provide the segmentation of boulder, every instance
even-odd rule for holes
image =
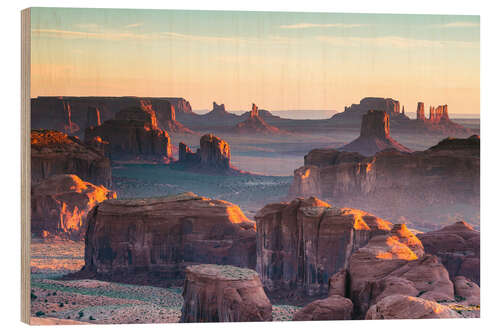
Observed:
[[[351,260],[348,267],[349,281],[349,295],[354,304],[355,317],[363,318],[369,307],[384,297],[395,293],[413,296],[419,296],[438,301],[452,301],[454,297],[453,285],[446,270],[435,256],[424,254],[422,245],[419,240],[404,227],[396,225],[389,235],[382,235],[371,238],[367,245],[361,248],[351,256]]]
[[[31,191],[31,232],[37,237],[57,236],[63,238],[67,238],[75,240],[82,240],[86,230],[86,217],[88,212],[97,204],[105,200],[116,198],[116,193],[107,189],[103,186],[97,186],[81,180],[78,176],[74,175],[63,174],[61,175],[54,175],[32,186]]]
[[[389,117],[387,113],[383,111],[370,110],[364,115],[362,119],[360,136],[356,140],[338,149],[344,151],[356,152],[366,156],[371,156],[380,151],[388,149],[392,149],[403,152],[411,152],[411,150],[397,142],[390,136]]]
[[[74,174],[85,181],[98,185],[103,185],[109,188],[112,180],[111,175],[111,164],[109,159],[103,155],[103,152],[92,145],[82,143],[78,138],[70,136],[61,132],[49,130],[31,130],[31,180],[32,184],[37,183],[54,175],[65,174]]]
[[[422,242],[426,252],[438,256],[448,271],[452,280],[457,276],[463,276],[468,278],[477,284],[480,284],[480,232],[476,230],[466,222],[460,221],[454,224],[446,226],[436,231],[422,233],[417,235]]]
[[[379,152],[370,157],[364,157],[358,153],[341,151],[333,149],[313,149],[304,158],[304,166],[294,171],[294,179],[289,192],[289,197],[314,196],[337,205],[355,207],[366,210],[392,221],[398,221],[403,217],[421,228],[435,228],[437,221],[446,221],[453,215],[460,215],[469,217],[479,224],[480,172],[480,137],[473,136],[466,139],[444,139],[439,144],[424,151],[406,153],[393,150]]]
[[[416,297],[404,295],[393,295],[385,298],[370,308],[367,313],[365,319],[369,320],[380,319],[420,319],[443,318],[462,318],[459,314],[448,307],[435,302]]]
[[[455,297],[459,302],[464,303],[468,305],[480,305],[480,289],[478,285],[469,279],[465,277],[461,276],[457,276],[454,280],[454,285]]]
[[[346,297],[348,284],[348,273],[346,269],[343,269],[331,276],[328,283],[328,296],[332,296],[336,295],[339,296]]]
[[[184,302],[182,309],[181,322],[239,322],[262,321],[272,321],[272,306],[265,293],[257,273],[253,270],[230,266],[203,264],[205,265],[190,266],[186,268],[186,275],[183,292]]]
[[[295,291],[309,295],[326,295],[330,276],[347,267],[351,254],[366,244],[371,237],[378,234],[388,233],[391,227],[391,223],[376,217],[366,212],[349,208],[336,208],[314,197],[307,199],[300,198],[287,202],[268,204],[256,214],[257,232],[257,269],[266,288],[274,292],[289,291]]]
[[[295,321],[309,321],[332,320],[348,320],[352,319],[353,304],[350,299],[338,295],[335,295],[327,297],[329,298],[314,301],[298,311],[294,314],[293,319]]]
[[[167,163],[171,161],[172,157],[171,140],[167,132],[159,128],[155,112],[150,108],[143,106],[127,108],[122,110],[115,115],[115,119],[105,121],[101,126],[87,128],[85,132],[85,142],[91,142],[95,137],[99,137],[103,140],[109,143],[107,152],[111,160],[122,161],[145,161]]]
[[[88,215],[88,230],[86,235],[85,260],[84,272],[104,279],[152,284],[163,286],[183,278],[185,267],[194,264],[226,264],[242,267],[255,268],[256,254],[256,239],[255,226],[243,213],[238,206],[226,201],[209,199],[189,192],[173,196],[141,199],[106,201],[96,206]]]

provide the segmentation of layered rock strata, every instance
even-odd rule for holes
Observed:
[[[82,143],[79,139],[57,131],[45,130],[31,130],[31,183],[37,183],[54,175],[65,174],[74,174],[84,180],[97,185],[103,185],[109,188],[112,182],[111,175],[111,164],[109,159],[103,155],[103,151],[98,149],[92,145]]]
[[[292,292],[303,293],[307,295],[326,295],[330,276],[348,266],[349,259],[352,253],[363,246],[375,235],[389,232],[391,228],[391,223],[359,210],[347,208],[336,208],[316,198],[312,197],[308,199],[296,199],[290,202],[268,204],[256,214],[257,232],[257,269],[265,287],[274,292]]]
[[[235,322],[272,321],[272,306],[265,293],[257,273],[252,270],[232,266],[210,265],[187,266],[183,292],[184,302],[182,310],[181,322]]]
[[[133,279],[138,283],[168,284],[170,279],[177,280],[184,277],[185,266],[204,263],[231,265],[254,268],[256,260],[255,253],[256,236],[254,224],[243,214],[239,207],[226,201],[214,200],[188,193],[178,195],[156,198],[106,201],[96,206],[88,215],[88,229],[85,240],[85,264],[84,271],[107,279],[127,281]]]
[[[116,193],[107,189],[103,186],[97,186],[81,180],[78,176],[74,175],[62,174],[64,175],[54,175],[32,186],[31,191],[31,232],[37,237],[47,238],[53,236],[66,239],[83,240],[86,230],[86,221],[87,213],[97,204],[105,200],[116,198]]]

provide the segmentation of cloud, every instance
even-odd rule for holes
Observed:
[[[138,27],[143,25],[143,23],[134,23],[132,24],[126,25],[125,28],[133,28]]]
[[[336,46],[349,47],[360,47],[364,46],[379,47],[412,48],[423,48],[456,47],[467,48],[478,47],[478,43],[473,42],[455,41],[425,40],[407,38],[395,36],[371,37],[346,37],[324,36],[317,36],[316,39],[320,41],[329,43]]]
[[[318,28],[353,28],[365,26],[364,24],[355,24],[333,23],[324,24],[308,23],[296,23],[298,24],[284,25],[280,25],[281,30],[282,29],[297,29]]]
[[[100,26],[98,24],[94,23],[86,23],[84,24],[75,24],[75,27],[86,30],[94,31],[98,30]]]
[[[445,28],[469,28],[478,27],[480,26],[479,22],[452,22],[450,23],[442,24],[438,24],[432,26],[438,27]]]
[[[123,40],[127,39],[146,40],[150,40],[160,38],[159,34],[141,34],[125,32],[94,32],[72,31],[68,30],[48,29],[32,29],[32,33],[38,36],[42,36],[55,37],[66,39],[90,39],[113,40]]]

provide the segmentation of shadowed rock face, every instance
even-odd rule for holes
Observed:
[[[112,160],[122,161],[139,160],[166,163],[171,162],[172,154],[170,138],[167,132],[159,128],[155,112],[151,108],[145,107],[134,107],[121,110],[116,114],[115,119],[106,121],[100,126],[87,128],[85,132],[85,138],[86,142],[91,142],[95,137],[99,137],[110,144],[107,145],[107,153]]]
[[[202,263],[227,264],[243,267],[255,268],[255,226],[247,219],[238,206],[225,201],[209,199],[190,193],[159,198],[105,201],[94,208],[88,215],[88,230],[86,235],[85,258],[85,271],[107,279],[166,285],[169,279],[179,279],[183,277],[185,266]]]
[[[179,161],[175,164],[182,167],[186,170],[204,173],[233,174],[237,174],[242,172],[232,166],[230,161],[231,157],[230,147],[227,142],[212,134],[205,134],[200,139],[200,147],[196,152],[192,152],[188,146],[182,142],[179,143]]]
[[[358,207],[372,212],[390,220],[396,220],[403,215],[419,224],[437,223],[435,214],[463,213],[464,207],[479,214],[480,175],[480,137],[473,136],[467,139],[447,139],[425,151],[406,153],[395,151],[382,151],[371,157],[364,157],[357,153],[345,152],[332,149],[314,149],[304,157],[304,166],[296,170],[290,192],[290,197],[309,196],[313,195],[338,205]],[[428,218],[423,214],[432,209]]]
[[[314,301],[295,313],[293,319],[295,321],[305,321],[328,320],[348,320],[352,319],[353,303],[347,298],[339,296],[329,296],[328,298]]]
[[[422,242],[427,252],[438,256],[443,264],[447,269],[452,280],[458,276],[463,276],[480,285],[480,232],[465,222],[461,221],[452,225],[446,226],[439,230],[416,235]]]
[[[347,267],[349,259],[353,252],[365,245],[373,235],[390,232],[391,223],[378,218],[365,212],[348,208],[335,208],[316,198],[312,197],[308,199],[296,199],[287,203],[277,203],[267,205],[256,214],[257,228],[257,268],[263,283],[269,290],[277,293],[295,291],[299,294],[314,295],[326,295],[330,276],[342,269]]]
[[[86,230],[86,217],[88,212],[97,204],[105,200],[116,198],[116,193],[107,189],[103,186],[96,186],[88,182],[82,181],[77,175],[55,175],[32,186],[31,193],[31,229],[32,233],[39,237],[46,237],[55,236],[77,240],[82,240]]]
[[[265,293],[257,273],[253,270],[240,268],[232,266],[210,265],[187,266],[183,292],[184,302],[182,310],[181,322],[233,322],[272,321],[272,306]]]
[[[36,183],[48,178],[53,175],[64,174],[74,174],[84,180],[97,185],[111,186],[111,164],[109,159],[103,155],[103,152],[93,146],[82,143],[78,138],[69,136],[60,132],[48,130],[31,130],[31,182]]]
[[[88,108],[87,117],[87,121],[86,128],[90,127],[99,126],[101,125],[101,121],[100,112],[98,108],[96,107],[90,107]]]
[[[411,152],[411,150],[395,141],[390,135],[389,118],[388,114],[383,111],[376,111],[370,110],[363,116],[362,120],[360,137],[348,144],[340,148],[339,150],[344,151],[357,152],[366,156],[370,156],[380,151],[388,149],[394,149],[403,152]]]

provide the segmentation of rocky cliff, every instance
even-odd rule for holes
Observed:
[[[346,267],[353,252],[365,245],[373,235],[387,233],[391,228],[391,223],[359,210],[347,208],[336,208],[316,198],[312,197],[308,199],[296,199],[290,202],[268,204],[255,215],[257,226],[257,270],[265,287],[272,291],[279,293],[293,293],[311,295],[321,295],[326,294],[330,276]]]
[[[362,119],[360,136],[356,140],[338,149],[344,151],[357,152],[366,156],[370,156],[380,151],[388,149],[394,149],[403,152],[411,152],[411,150],[394,140],[390,135],[389,115],[384,111],[378,111],[370,110],[364,115]]]
[[[61,131],[68,134],[83,136],[85,130],[88,126],[88,120],[87,116],[89,108],[98,109],[101,122],[114,118],[114,115],[121,110],[127,108],[140,106],[142,101],[149,103],[158,114],[159,122],[159,126],[163,128],[163,119],[168,119],[168,115],[163,116],[163,112],[170,113],[170,106],[173,106],[176,112],[189,115],[194,114],[188,101],[183,98],[166,97],[162,98],[136,97],[77,97],[65,96],[63,97],[39,97],[31,99],[31,125],[33,129],[49,129]]]
[[[45,130],[31,130],[31,181],[33,184],[48,178],[53,175],[64,174],[74,174],[84,180],[97,185],[103,185],[109,188],[111,185],[111,164],[109,159],[103,155],[102,150],[97,149],[93,146],[82,143],[79,139],[57,131]]]
[[[140,100],[141,108],[149,111],[155,113],[158,117],[158,124],[161,124],[161,128],[169,133],[188,133],[192,134],[194,132],[176,120],[176,111],[173,104],[172,105],[169,101],[165,101],[157,106],[158,111],[154,109],[152,101],[148,100]]]
[[[54,236],[67,239],[82,240],[86,230],[86,220],[87,214],[96,204],[108,199],[116,198],[116,193],[107,189],[103,186],[97,186],[81,180],[77,175],[62,174],[60,175],[54,175],[32,186],[31,191],[31,232],[37,237],[45,238]]]
[[[171,140],[167,132],[159,128],[155,112],[150,108],[144,107],[134,107],[123,109],[115,115],[115,119],[105,121],[101,126],[87,128],[85,132],[85,141],[89,143],[98,137],[107,142],[107,153],[111,160],[122,161],[137,161],[135,160],[165,163],[171,162],[172,156]]]
[[[465,222],[461,221],[451,225],[446,226],[438,230],[417,235],[424,245],[426,252],[438,256],[448,271],[451,279],[455,279],[459,275],[467,278],[480,285],[480,232],[476,230],[470,225]]]
[[[313,195],[341,206],[353,206],[370,211],[389,220],[397,221],[402,217],[426,228],[434,227],[436,223],[449,222],[447,216],[452,215],[464,215],[474,219],[479,217],[479,206],[480,184],[479,180],[480,162],[480,140],[478,136],[473,136],[467,139],[446,139],[428,150],[411,153],[406,153],[395,151],[382,151],[370,157],[364,157],[357,153],[343,152],[332,149],[316,149],[309,152],[304,159],[304,166],[295,171],[290,193],[292,197]]]
[[[85,240],[85,263],[84,272],[101,278],[138,283],[148,283],[165,286],[170,280],[183,278],[186,266],[196,264],[227,264],[242,267],[255,268],[255,226],[242,212],[239,207],[229,202],[201,197],[191,193],[166,197],[143,199],[106,201],[96,206],[88,215],[88,228]]]
[[[179,143],[179,159],[175,164],[176,166],[188,171],[204,173],[229,174],[238,174],[242,172],[231,165],[231,156],[230,147],[227,142],[212,134],[205,134],[200,139],[200,148],[194,153],[187,145],[182,142]]]

